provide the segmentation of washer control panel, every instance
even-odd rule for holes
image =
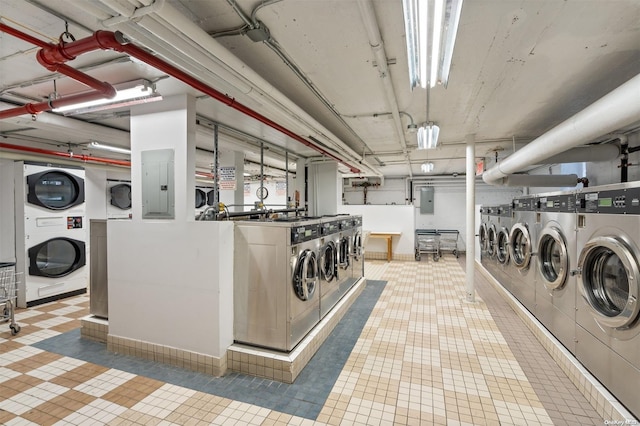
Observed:
[[[291,228],[291,241],[292,245],[315,239],[319,238],[320,224],[310,224],[312,225],[295,226]]]
[[[624,189],[607,190],[592,192],[578,193],[576,201],[577,207],[577,211],[581,213],[621,214],[640,214],[640,188],[628,188]]]
[[[562,194],[564,195],[542,196],[536,200],[536,210],[539,212],[551,212],[576,213],[576,198],[574,194]]]

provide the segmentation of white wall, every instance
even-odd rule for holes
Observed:
[[[281,209],[286,208],[287,202],[286,188],[284,180],[269,180],[264,180],[264,186],[268,191],[268,197],[263,201],[267,209]],[[248,211],[252,209],[255,202],[260,201],[256,194],[258,189],[260,186],[260,181],[244,182],[244,204],[246,204],[245,211]]]
[[[15,250],[14,189],[14,161],[0,158],[0,262],[16,262]]]

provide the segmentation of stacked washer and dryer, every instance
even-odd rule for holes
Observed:
[[[640,417],[640,400],[638,389],[640,382],[640,182],[586,188],[577,194],[576,206],[577,212],[577,284],[579,291],[576,301],[576,356],[635,416]]]
[[[59,167],[48,164],[21,162],[15,162],[14,175],[16,250],[16,271],[23,274],[18,291],[18,307],[33,306],[63,297],[85,293],[87,289],[88,277],[88,270],[85,266],[86,260],[87,225],[86,221],[84,169],[67,166]]]

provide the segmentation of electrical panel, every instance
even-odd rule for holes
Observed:
[[[143,219],[175,219],[175,196],[174,173],[174,150],[170,149],[164,149],[160,150],[141,151],[142,169],[142,215]]]
[[[420,191],[420,214],[434,214],[434,187],[423,187]]]

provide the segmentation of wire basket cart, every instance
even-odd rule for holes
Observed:
[[[433,261],[438,261],[441,255],[440,252],[440,235],[438,231],[433,229],[415,229],[415,260],[420,262],[421,254],[433,254]]]
[[[458,242],[459,238],[459,230],[453,230],[447,229],[445,230],[440,229],[436,231],[440,234],[439,243],[441,252],[450,252],[456,256],[456,258],[459,258]]]
[[[11,263],[2,263],[0,266],[0,323],[5,322],[9,322],[11,333],[14,336],[20,332],[21,328],[15,321],[15,316],[14,318],[17,295],[17,290],[20,274],[15,272],[15,264]]]

